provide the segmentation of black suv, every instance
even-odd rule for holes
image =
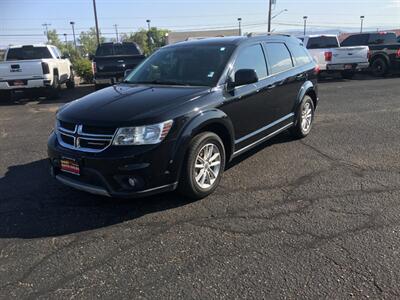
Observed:
[[[126,77],[123,83],[101,90],[69,103],[60,108],[57,114],[56,128],[49,138],[48,147],[52,174],[61,182],[74,188],[97,194],[118,197],[135,197],[179,189],[183,194],[193,198],[202,198],[213,192],[219,183],[226,164],[232,159],[287,129],[297,138],[306,137],[310,132],[318,99],[316,65],[299,39],[281,35],[269,35],[254,37],[226,37],[184,42],[164,47],[156,52]]]

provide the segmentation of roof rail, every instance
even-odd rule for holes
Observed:
[[[257,33],[251,32],[247,34],[247,37],[261,36],[284,36],[288,37],[292,36],[290,34],[280,33],[271,32],[267,33]]]

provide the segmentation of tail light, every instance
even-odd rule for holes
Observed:
[[[332,61],[332,56],[333,56],[332,52],[326,52],[324,53],[325,57],[325,61]]]
[[[396,58],[400,58],[400,48],[399,48],[396,53]]]
[[[43,74],[50,74],[49,66],[46,62],[42,62],[41,65],[42,66],[42,70]]]
[[[320,66],[318,65],[316,65],[314,69],[315,76],[316,74],[317,76],[320,72]]]
[[[92,72],[94,75],[97,71],[96,64],[96,62],[92,62]]]
[[[372,56],[372,53],[370,49],[368,52],[368,60],[371,60]]]

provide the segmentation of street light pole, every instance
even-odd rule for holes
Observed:
[[[96,32],[97,42],[98,46],[100,44],[100,40],[99,31],[98,22],[97,13],[96,4],[95,0],[93,0],[93,4],[94,12],[95,20]]]
[[[75,22],[71,21],[70,24],[72,27],[73,36],[75,51],[77,47],[76,42],[75,30],[74,28]]]
[[[116,36],[116,40],[117,44],[119,41],[118,29],[118,25],[116,24],[114,24]]]
[[[308,16],[303,16],[304,22],[304,37],[306,34],[307,22]]]
[[[268,32],[271,32],[271,28],[272,12],[272,0],[269,0],[269,6],[268,21]]]
[[[239,18],[237,19],[239,23],[239,36],[242,36],[242,30],[241,26],[242,18]]]
[[[152,30],[151,29],[151,20],[147,19],[146,21],[148,26],[148,31]]]
[[[364,32],[363,31],[363,24],[365,16],[360,16],[361,24],[360,33]]]
[[[67,41],[68,43],[67,38],[67,34],[65,33],[63,34],[65,39],[65,43],[67,46]]]

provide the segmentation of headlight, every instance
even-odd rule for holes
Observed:
[[[174,121],[169,120],[158,124],[136,127],[131,127],[119,128],[115,136],[113,141],[113,145],[123,146],[124,145],[140,145],[157,144],[161,142],[166,137],[170,130]]]

